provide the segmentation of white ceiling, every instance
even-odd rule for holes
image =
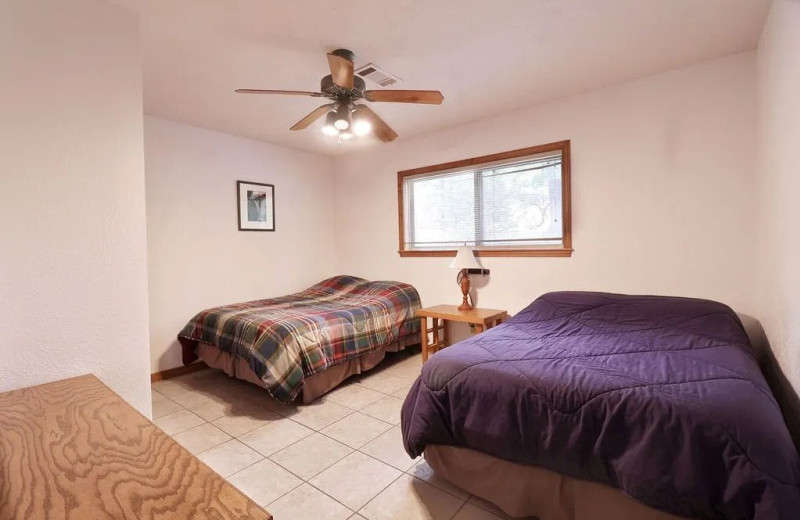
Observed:
[[[328,73],[325,53],[343,46],[356,52],[356,67],[372,61],[404,80],[394,88],[442,90],[446,101],[440,106],[375,103],[371,105],[403,138],[638,77],[754,48],[771,0],[224,0],[113,0],[141,14],[144,55],[144,110],[149,114],[287,146],[332,154],[363,146],[385,146],[370,138],[340,147],[319,132],[319,122],[303,132],[290,132],[288,128],[324,101],[316,98],[240,95],[232,91],[237,88],[318,90],[320,77]]]

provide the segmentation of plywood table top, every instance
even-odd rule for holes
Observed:
[[[0,518],[50,520],[161,519],[270,520],[271,516],[164,433],[93,376],[87,375],[0,394]]]

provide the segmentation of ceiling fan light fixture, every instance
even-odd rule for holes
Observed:
[[[334,127],[337,129],[341,130],[345,130],[349,128],[350,127],[350,123],[346,117],[341,117],[343,118],[339,118],[334,121]]]
[[[339,135],[340,139],[345,140],[349,140],[349,139],[353,138],[354,134],[349,131],[345,130],[339,133]]]
[[[341,130],[346,130],[350,127],[351,123],[350,116],[350,110],[348,106],[343,104],[339,104],[333,112],[334,118],[333,124],[336,129]]]
[[[326,120],[324,124],[321,129],[322,133],[327,136],[335,136],[340,132],[335,126],[335,113],[332,111],[327,114]]]
[[[353,121],[352,132],[357,136],[363,136],[368,134],[372,130],[372,126],[370,122],[363,118],[358,118]]]

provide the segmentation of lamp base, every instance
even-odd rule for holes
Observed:
[[[460,285],[463,297],[463,300],[461,304],[457,309],[461,311],[467,311],[475,309],[469,302],[468,298],[471,282],[468,273],[466,269],[463,269],[461,275]]]

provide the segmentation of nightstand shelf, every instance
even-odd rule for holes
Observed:
[[[439,305],[421,309],[416,314],[421,321],[421,334],[422,356],[423,363],[428,360],[429,355],[449,346],[449,338],[447,326],[448,321],[467,323],[475,326],[480,332],[498,325],[508,318],[508,313],[504,310],[475,308],[468,311],[460,311],[456,305]],[[432,327],[428,329],[428,318],[432,318]],[[430,334],[433,339],[428,339]]]

